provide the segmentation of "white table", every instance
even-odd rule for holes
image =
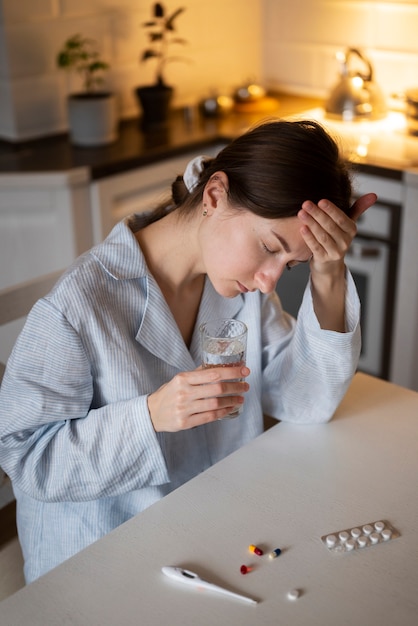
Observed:
[[[85,626],[126,625],[157,626],[292,625],[327,626],[416,626],[418,622],[418,394],[359,373],[331,423],[317,426],[298,426],[281,423],[48,574],[0,603],[1,626],[45,626],[73,624]],[[389,520],[402,534],[398,539],[346,554],[332,554],[320,541],[323,534],[381,519]],[[166,578],[160,571],[163,565],[179,565],[195,571],[211,581],[260,600],[256,606],[209,592],[199,592]],[[257,544],[266,551],[281,546],[283,554],[274,560],[249,554],[248,544]],[[287,600],[287,592],[295,587],[303,591],[296,601]],[[254,564],[254,571],[244,576],[240,573],[241,564]]]

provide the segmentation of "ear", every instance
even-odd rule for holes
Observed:
[[[209,215],[215,209],[216,209],[220,201],[227,201],[227,195],[229,184],[227,175],[222,171],[218,171],[214,173],[206,184],[203,194],[203,202]]]

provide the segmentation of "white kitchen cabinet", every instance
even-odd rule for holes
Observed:
[[[189,161],[200,153],[196,152],[189,152],[177,157],[172,157],[151,165],[143,166],[127,172],[111,176],[92,182],[90,191],[94,242],[98,243],[103,240],[118,221],[131,213],[149,211],[171,194],[171,185],[177,175],[182,174]],[[225,146],[223,145],[208,146],[203,153],[213,157]]]
[[[404,172],[404,196],[403,219],[401,225],[399,259],[397,278],[397,290],[393,339],[393,345],[390,378],[391,381],[414,390],[418,391],[418,240],[418,168]]]
[[[396,273],[394,277],[393,291],[389,304],[393,309],[393,321],[390,342],[390,355],[389,380],[402,386],[418,391],[418,281],[417,277],[418,259],[418,169],[403,172],[402,180],[392,180],[382,176],[356,175],[356,187],[359,193],[374,192],[378,195],[379,201],[388,202],[394,206],[398,205],[401,214],[397,254]],[[376,226],[382,228],[381,220]]]
[[[89,170],[84,167],[61,173],[11,174],[0,174],[0,289],[7,287],[56,270],[65,269],[77,256],[93,245],[89,190]],[[24,321],[17,321],[2,327],[0,331],[0,361],[5,362]]]

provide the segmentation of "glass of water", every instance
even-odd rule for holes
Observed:
[[[201,324],[200,329],[202,361],[203,368],[224,367],[240,365],[245,365],[246,358],[247,338],[248,327],[242,322],[234,319],[218,319]],[[233,418],[238,416],[242,412],[243,406],[242,404],[225,417],[227,418]]]

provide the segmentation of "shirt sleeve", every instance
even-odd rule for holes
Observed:
[[[280,303],[270,303],[263,315],[270,317],[264,341],[263,399],[263,409],[266,413],[283,421],[299,423],[319,423],[329,421],[345,394],[356,370],[361,348],[360,317],[360,303],[352,275],[347,270],[347,280],[345,310],[346,316],[346,333],[321,329],[314,311],[310,283],[307,285],[296,322],[282,311]],[[281,335],[273,329],[277,326],[281,328]],[[271,322],[276,315],[276,325]]]
[[[141,396],[92,409],[93,381],[90,363],[78,335],[60,312],[45,300],[41,300],[32,311],[10,357],[0,392],[0,463],[19,489],[36,499],[52,502],[65,500],[82,501],[117,495],[146,486],[154,486],[169,482],[166,464],[149,415],[146,395]]]

